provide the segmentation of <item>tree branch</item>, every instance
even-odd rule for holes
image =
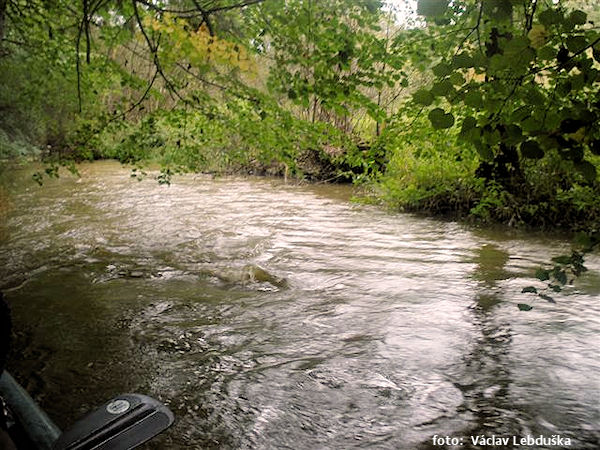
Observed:
[[[83,0],[83,15],[82,22],[86,37],[86,60],[87,64],[90,64],[91,42],[90,32],[89,25],[90,18],[89,7],[89,0]]]
[[[235,9],[241,8],[264,2],[266,0],[248,0],[248,1],[233,5],[218,7],[217,7],[207,10],[207,13],[210,14],[217,12],[225,11]]]
[[[200,6],[198,2],[194,1],[195,8],[191,9],[180,9],[160,7],[148,0],[135,0],[136,2],[145,6],[158,12],[175,14],[181,17],[193,17],[200,16],[204,17],[214,13],[241,8],[264,2],[266,0],[248,0],[248,1],[232,5],[223,6],[206,9]]]
[[[196,7],[200,13],[202,17],[203,23],[206,23],[210,36],[214,36],[215,35],[214,30],[212,23],[210,19],[210,15],[207,11],[203,9],[197,0],[193,0],[193,2]]]
[[[81,21],[80,24],[77,35],[76,44],[76,65],[77,85],[78,107],[78,112],[81,113],[82,111],[82,104],[81,83],[80,54],[80,46],[81,38],[83,31],[84,21]]]
[[[4,33],[5,15],[7,8],[7,0],[0,0],[0,43],[1,43],[4,37]]]

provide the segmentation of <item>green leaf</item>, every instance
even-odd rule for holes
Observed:
[[[463,121],[461,128],[461,134],[467,134],[468,132],[476,127],[477,122],[475,118],[471,116],[467,116]]]
[[[505,42],[504,51],[509,55],[517,55],[522,51],[530,46],[530,42],[528,38],[524,36],[517,36]]]
[[[537,293],[537,289],[535,287],[531,286],[526,286],[528,287],[524,287],[521,292],[524,293]]]
[[[451,75],[449,79],[452,84],[458,86],[459,86],[465,83],[465,79],[461,73],[457,72],[456,72],[452,74]]]
[[[465,95],[464,102],[467,106],[470,106],[477,109],[481,109],[483,106],[483,100],[482,95],[480,91],[476,91],[472,90]]]
[[[432,68],[433,73],[438,77],[442,77],[450,75],[452,72],[452,68],[449,64],[442,62]]]
[[[571,79],[572,85],[572,89],[576,91],[582,90],[585,84],[585,76],[582,72],[577,74],[572,76]]]
[[[580,10],[575,10],[569,15],[568,20],[574,25],[582,25],[586,23],[587,19],[587,14],[584,12]]]
[[[595,44],[592,49],[593,58],[598,62],[600,62],[600,44]]]
[[[417,14],[427,17],[435,17],[443,15],[446,11],[448,6],[449,0],[418,0],[417,5]]]
[[[503,55],[498,54],[494,54],[490,59],[489,63],[489,67],[490,71],[494,72],[498,72],[506,69],[510,67],[511,60]]]
[[[550,46],[545,46],[539,49],[537,55],[541,60],[546,60],[546,61],[555,59],[557,54],[557,50],[552,46],[548,45]]]
[[[451,18],[437,17],[433,20],[436,25],[443,26],[449,25],[451,22]]]
[[[473,61],[474,67],[480,67],[478,68],[487,67],[489,63],[489,61],[485,54],[480,52],[476,52],[473,56]]]
[[[468,68],[473,67],[474,63],[473,59],[468,53],[464,52],[461,53],[456,55],[452,58],[452,66],[455,68]]]
[[[484,13],[494,20],[501,21],[510,20],[512,16],[512,4],[510,0],[485,0],[483,3],[483,9]]]
[[[533,85],[529,85],[523,91],[521,96],[529,105],[534,106],[540,106],[544,104],[546,100],[546,98],[540,91],[539,87]]]
[[[424,89],[420,89],[413,94],[413,99],[416,103],[424,106],[428,106],[431,105],[434,100],[434,97],[429,90]]]
[[[519,310],[524,311],[529,311],[533,309],[533,307],[527,304],[521,303],[517,304]]]
[[[524,106],[518,108],[512,112],[511,116],[511,120],[514,122],[520,122],[531,115],[532,109],[533,108],[529,107]]]
[[[540,146],[537,142],[532,140],[529,140],[522,143],[520,147],[522,157],[530,159],[540,159],[544,156],[544,152]]]
[[[431,89],[431,93],[435,96],[447,96],[450,92],[455,92],[452,84],[448,79],[444,79],[444,80],[438,82],[433,85]]]
[[[536,270],[535,277],[541,281],[545,281],[550,279],[550,271],[548,270],[542,269],[540,268]]]
[[[592,183],[596,180],[597,174],[596,167],[591,163],[587,161],[582,161],[576,164],[575,163],[575,168],[588,182]]]
[[[557,281],[563,285],[564,285],[567,283],[567,279],[566,272],[563,270],[556,270],[556,268],[553,272],[554,277]]]
[[[557,88],[557,94],[563,97],[567,95],[571,92],[572,88],[572,84],[569,80],[565,80],[558,83]]]
[[[494,158],[494,154],[492,150],[489,146],[484,144],[480,141],[476,141],[475,143],[476,149],[481,159],[485,161],[490,161]]]
[[[571,257],[566,255],[562,255],[560,256],[554,257],[553,256],[552,261],[558,264],[566,265],[571,263]]]
[[[431,122],[433,127],[437,129],[446,129],[451,127],[454,123],[454,116],[450,113],[445,113],[443,109],[439,108],[434,108],[428,115],[429,119]]]
[[[566,46],[568,50],[574,53],[578,52],[582,50],[587,47],[588,43],[585,37],[581,36],[569,36],[566,40]]]
[[[600,71],[594,68],[590,68],[583,73],[586,83],[590,83],[589,84],[593,83],[599,79],[600,79]]]
[[[510,124],[506,126],[506,131],[504,139],[507,145],[515,145],[523,141],[523,137],[522,130],[518,125]]]
[[[501,135],[499,130],[484,126],[482,134],[482,140],[490,147],[496,147],[500,143],[501,139]]]
[[[521,124],[523,131],[528,132],[535,132],[541,129],[542,125],[540,121],[536,118],[532,116],[530,116],[522,121]]]
[[[539,15],[539,22],[546,26],[557,24],[561,22],[562,18],[562,14],[558,11],[554,9],[544,9]]]
[[[541,298],[551,303],[556,303],[556,302],[552,297],[545,294],[540,294],[542,293],[538,294],[540,298]]]
[[[517,36],[512,39],[508,40],[504,46],[504,55],[501,56],[506,59],[506,65],[513,70],[526,68],[531,61],[535,58],[536,54],[535,50],[529,46],[530,43],[528,38],[524,36]]]
[[[546,114],[545,121],[545,125],[547,130],[557,129],[556,128],[560,126],[561,117],[558,110],[549,109]],[[547,145],[543,145],[544,148]],[[541,144],[542,140],[540,140]]]

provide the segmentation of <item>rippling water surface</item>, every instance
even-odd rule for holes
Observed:
[[[178,418],[175,427],[147,446],[151,448],[300,448],[307,449],[392,448],[433,448],[433,435],[464,437],[464,448],[476,448],[468,436],[559,435],[572,439],[572,448],[593,449],[600,447],[600,276],[600,258],[589,257],[589,272],[557,298],[557,305],[536,300],[533,311],[520,312],[515,304],[533,299],[520,289],[533,283],[533,270],[569,245],[556,237],[470,229],[459,224],[390,213],[349,202],[350,188],[342,186],[294,186],[275,180],[181,176],[169,188],[149,179],[138,183],[118,164],[105,162],[82,166],[82,179],[66,176],[37,188],[24,172],[12,175],[1,195],[0,284],[13,308],[20,351],[11,367],[62,428],[114,394],[130,391],[146,392],[167,402]]]

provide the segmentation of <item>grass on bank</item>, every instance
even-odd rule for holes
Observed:
[[[426,123],[416,121],[412,127],[396,127],[405,131],[388,130],[394,137],[389,139],[387,168],[380,176],[375,186],[375,196],[394,209],[410,212],[417,212],[488,223],[499,223],[543,229],[559,228],[574,231],[600,229],[600,186],[598,181],[591,183],[575,170],[573,163],[562,158],[556,153],[549,153],[540,160],[522,160],[521,166],[523,177],[519,184],[509,189],[499,183],[476,176],[480,160],[475,150],[466,146],[459,141],[455,132],[449,131],[441,132],[433,130]],[[588,159],[600,170],[600,157],[585,155]]]

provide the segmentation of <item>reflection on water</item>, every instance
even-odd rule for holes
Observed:
[[[476,303],[472,308],[472,321],[480,335],[475,338],[473,346],[464,359],[457,382],[465,399],[465,408],[473,414],[475,420],[468,434],[474,436],[483,434],[487,436],[495,434],[505,436],[512,435],[524,436],[529,430],[522,429],[519,419],[521,412],[511,407],[510,399],[512,379],[512,371],[510,359],[510,350],[512,342],[512,333],[510,322],[496,320],[493,308],[503,301],[502,287],[497,283],[512,276],[505,267],[510,259],[509,253],[493,244],[485,244],[476,250],[476,265],[472,277],[480,282],[475,297]]]
[[[600,308],[595,298],[600,289],[598,257],[589,259],[590,271],[554,305],[539,302],[527,313],[515,308],[525,297],[520,288],[531,283],[532,271],[568,243],[551,237],[468,230],[457,224],[393,214],[348,203],[351,191],[341,186],[295,186],[276,181],[184,176],[169,187],[131,180],[127,171],[110,162],[82,166],[83,179],[62,178],[39,189],[23,179],[7,186],[12,206],[1,226],[0,280],[15,313],[21,353],[15,356],[11,366],[62,427],[117,392],[141,391],[167,401],[177,416],[176,426],[147,447],[152,448],[433,448],[433,435],[465,437],[465,448],[472,448],[469,435],[562,435],[573,439],[573,448],[597,448],[600,439],[598,391]]]

